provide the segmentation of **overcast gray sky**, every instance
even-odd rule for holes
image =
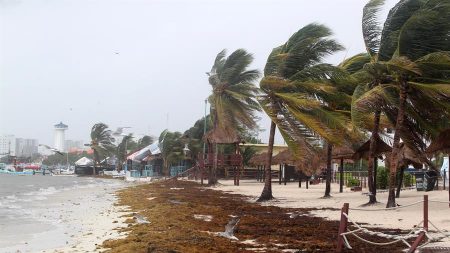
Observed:
[[[346,57],[364,51],[360,25],[363,6],[367,1],[359,0],[197,0],[190,1],[158,0],[0,0],[0,134],[13,134],[17,137],[36,138],[42,143],[53,144],[53,125],[61,121],[70,126],[65,139],[88,140],[91,126],[98,122],[104,122],[112,128],[131,125],[133,133],[157,135],[168,126],[171,131],[184,131],[204,114],[204,100],[211,91],[205,72],[209,71],[216,54],[225,48],[230,52],[238,48],[244,48],[254,54],[255,60],[252,67],[262,70],[268,55],[273,48],[285,42],[292,34],[305,25],[312,22],[322,23],[333,29],[336,39],[348,48],[326,60],[332,63],[338,63]],[[269,120],[264,116],[259,125],[266,130],[269,126]],[[392,7],[397,1],[391,0],[386,3],[386,9]],[[259,135],[267,142],[268,130]]]

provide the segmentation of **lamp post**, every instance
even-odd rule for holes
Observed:
[[[205,99],[204,117],[204,126],[203,137],[205,136],[206,132],[206,128],[207,124],[206,120],[207,106],[207,99]],[[206,146],[206,142],[204,140],[203,145],[203,159],[205,159]]]

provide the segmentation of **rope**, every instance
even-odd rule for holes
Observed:
[[[385,208],[373,208],[369,209],[365,208],[350,208],[350,210],[363,211],[386,211],[399,209],[408,207],[416,205],[425,202],[422,200],[409,204],[400,206]]]
[[[355,222],[350,219],[346,213],[342,213],[347,219],[347,220],[353,224],[357,229],[353,230],[349,230],[346,232],[340,234],[343,236],[345,244],[351,248],[351,247],[347,240],[346,236],[350,234],[354,236],[358,239],[369,244],[380,246],[384,246],[393,244],[401,241],[410,248],[412,246],[405,240],[416,237],[418,233],[419,233],[425,230],[421,229],[416,229],[424,222],[422,221],[414,228],[407,234],[402,236],[400,235],[391,235],[380,232],[374,232],[362,227]],[[360,232],[388,239],[394,239],[394,241],[386,242],[382,243],[370,241],[361,237],[355,233]]]
[[[450,202],[449,201],[445,201],[433,200],[427,200],[430,202],[441,203],[450,204]]]

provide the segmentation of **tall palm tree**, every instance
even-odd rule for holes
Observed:
[[[313,132],[305,126],[304,121],[308,122],[310,126],[319,126],[320,124],[316,121],[312,115],[302,115],[301,110],[303,108],[305,113],[307,107],[320,107],[320,103],[311,102],[311,96],[299,93],[296,87],[295,80],[311,75],[312,74],[305,70],[321,62],[324,57],[344,48],[334,40],[329,38],[332,34],[330,29],[322,25],[312,23],[302,28],[290,37],[286,43],[273,49],[267,61],[264,71],[264,77],[260,83],[260,87],[264,94],[258,99],[266,114],[271,118],[271,122],[265,183],[262,193],[257,201],[265,201],[273,198],[271,184],[271,164],[275,131],[277,125],[280,132],[294,155],[299,158],[304,157],[308,157],[314,153],[314,149],[313,142],[318,139]],[[328,87],[314,85],[310,83],[312,85],[305,85],[304,89],[316,90],[317,92],[326,91]],[[302,121],[293,116],[293,109],[297,109],[297,116],[304,116]],[[322,134],[326,135],[326,130]]]
[[[114,152],[114,138],[110,135],[113,133],[109,130],[107,125],[103,123],[97,123],[92,127],[90,136],[91,140],[90,146],[94,153],[94,157],[93,174],[96,175],[96,167],[99,163],[101,157],[106,157],[110,154]]]
[[[226,57],[226,50],[221,51],[217,56],[212,67],[211,71],[207,73],[209,83],[212,87],[212,93],[208,98],[211,108],[210,114],[213,122],[213,128],[207,135],[214,146],[214,151],[215,155],[213,167],[209,174],[208,185],[217,184],[216,172],[217,168],[217,145],[223,143],[237,143],[239,139],[237,128],[242,127],[252,129],[256,128],[256,122],[255,111],[260,111],[260,107],[255,98],[258,93],[258,90],[254,83],[259,77],[259,71],[254,69],[248,70],[249,66],[253,60],[253,56],[244,49],[238,49]]]
[[[444,51],[450,51],[450,22],[450,2],[443,0],[402,0],[389,13],[382,30],[377,59],[377,66],[386,73],[387,78],[365,92],[360,92],[354,104],[355,111],[363,112],[381,110],[390,120],[395,127],[390,167],[390,183],[387,207],[395,207],[395,191],[396,173],[398,165],[398,154],[400,147],[400,138],[412,150],[420,156],[424,163],[431,164],[423,154],[425,147],[424,141],[437,134],[448,121],[450,97],[450,91],[448,83],[448,72],[450,68],[449,54]]]

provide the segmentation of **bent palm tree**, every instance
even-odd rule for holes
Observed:
[[[449,54],[443,51],[450,51],[450,46],[448,42],[450,35],[450,2],[442,0],[402,0],[389,13],[382,32],[378,57],[378,62],[385,70],[388,77],[383,83],[374,87],[361,95],[355,102],[355,111],[371,111],[381,109],[395,126],[395,130],[390,167],[390,179],[389,196],[387,207],[395,207],[395,186],[398,163],[397,155],[400,148],[400,138],[412,150],[419,154],[424,163],[430,164],[427,158],[423,155],[425,145],[424,141],[437,134],[448,121],[450,98],[450,89],[448,83],[448,72],[450,68]]]
[[[267,61],[264,72],[264,78],[261,80],[260,87],[264,94],[258,98],[259,102],[271,121],[265,183],[262,193],[257,201],[265,201],[273,198],[271,184],[271,165],[274,137],[276,127],[278,126],[279,130],[295,157],[310,156],[314,151],[313,143],[317,140],[317,136],[292,114],[292,110],[295,108],[299,109],[303,106],[309,107],[320,105],[317,103],[311,103],[309,97],[298,93],[295,95],[291,94],[296,91],[296,86],[291,82],[313,74],[304,70],[314,65],[321,62],[324,57],[334,52],[341,50],[342,46],[335,41],[329,38],[332,34],[331,30],[325,26],[313,23],[304,27],[290,37],[290,38],[285,44],[273,49]],[[308,114],[308,119],[312,124],[318,123]],[[318,90],[322,88],[312,85],[307,88]]]
[[[260,74],[258,70],[247,70],[254,57],[243,49],[238,49],[227,57],[225,50],[221,51],[217,56],[211,71],[207,73],[209,83],[212,87],[212,93],[208,98],[211,108],[210,114],[213,122],[213,129],[207,134],[208,140],[212,142],[215,154],[214,165],[210,170],[208,182],[209,185],[217,183],[216,173],[217,167],[217,145],[223,143],[235,143],[239,142],[239,138],[237,128],[242,127],[252,129],[256,128],[256,122],[255,111],[260,111],[260,107],[255,98],[258,93],[258,89],[253,83],[258,79]]]
[[[93,174],[96,175],[96,166],[98,165],[101,156],[105,157],[112,153],[114,149],[114,139],[111,135],[111,130],[109,130],[107,125],[103,123],[97,123],[92,127],[90,136],[91,140],[90,146],[94,153],[94,157]]]

